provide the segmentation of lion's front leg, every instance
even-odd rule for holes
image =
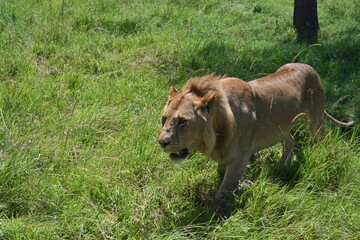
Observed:
[[[241,152],[239,157],[236,160],[230,161],[226,164],[226,168],[224,177],[221,185],[215,197],[216,202],[219,208],[223,208],[227,205],[227,200],[232,192],[236,190],[239,184],[239,182],[246,168],[247,164],[249,161],[251,155],[250,152]],[[224,209],[220,210],[223,211]]]
[[[222,163],[218,163],[218,168],[217,170],[220,177],[221,182],[222,181],[225,175],[226,169],[226,164]]]
[[[283,150],[282,156],[280,160],[280,167],[283,168],[287,165],[289,166],[291,163],[291,155],[293,151],[294,145],[294,137],[289,133],[284,137],[283,144],[284,152]]]

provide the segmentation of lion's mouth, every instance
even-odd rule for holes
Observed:
[[[183,160],[188,156],[189,152],[187,148],[184,149],[177,153],[171,153],[170,155],[170,159],[175,162],[179,162]]]

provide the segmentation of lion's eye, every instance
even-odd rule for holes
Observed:
[[[167,119],[164,115],[162,118],[162,126],[164,126]]]
[[[178,126],[182,126],[186,124],[187,122],[188,121],[184,118],[179,118],[178,121]]]

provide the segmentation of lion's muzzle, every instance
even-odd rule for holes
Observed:
[[[165,152],[170,152],[169,158],[174,162],[178,162],[177,163],[182,161],[188,156],[189,152],[190,151],[186,148],[183,149],[178,152],[173,150],[169,150],[171,149],[171,147],[167,147],[170,145],[171,141],[172,140],[168,138],[161,135],[159,136],[158,142]]]
[[[166,147],[167,146],[169,145],[171,141],[170,141],[166,139],[158,139],[158,142],[164,150]]]

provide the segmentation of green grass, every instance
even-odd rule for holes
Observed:
[[[296,44],[296,35],[292,27],[292,1],[222,1],[214,0],[122,1],[114,0],[80,1],[10,0],[0,2],[0,239],[359,239],[360,180],[359,126],[346,134],[327,124],[325,137],[316,145],[311,142],[305,127],[300,127],[298,134],[300,140],[292,166],[282,172],[275,168],[282,149],[278,145],[259,153],[243,177],[255,183],[243,188],[230,217],[226,219],[215,218],[211,212],[213,195],[219,185],[215,162],[198,154],[179,165],[172,164],[157,145],[157,135],[160,130],[160,116],[171,84],[179,87],[191,76],[213,72],[250,80],[274,71],[283,64],[290,62],[305,62],[315,67],[323,79],[326,96],[326,109],[340,119],[352,118],[360,122],[360,47],[359,2],[352,0],[318,0],[318,8],[321,31],[318,45]]]

